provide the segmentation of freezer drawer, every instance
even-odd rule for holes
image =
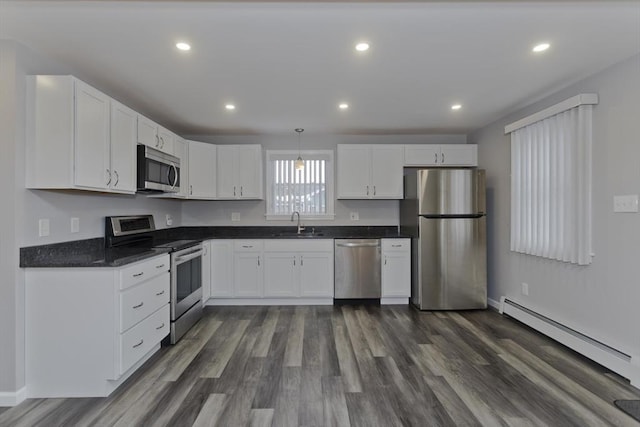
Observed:
[[[423,310],[482,309],[487,308],[486,255],[486,218],[447,218],[435,219],[419,218],[420,238],[416,240],[417,246],[417,258],[413,261],[418,271],[414,272],[418,280],[413,280],[412,302]]]
[[[335,239],[335,280],[334,299],[379,299],[381,295],[381,251],[379,239]]]

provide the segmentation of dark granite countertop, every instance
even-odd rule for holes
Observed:
[[[37,267],[41,268],[50,267],[118,267],[159,255],[170,251],[165,248],[105,248],[103,237],[92,239],[20,248],[20,267],[26,268]]]
[[[168,252],[165,248],[157,248],[153,249],[134,247],[106,248],[104,237],[37,246],[25,247],[20,249],[20,268],[70,267],[118,267]],[[160,240],[181,240],[185,239],[198,240],[223,239],[324,239],[347,238],[396,238],[409,237],[398,233],[398,228],[394,226],[362,226],[358,227],[346,226],[310,226],[298,236],[295,226],[282,227],[256,226],[249,227],[179,227],[154,231],[153,236]]]

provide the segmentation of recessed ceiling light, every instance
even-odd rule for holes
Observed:
[[[454,110],[460,110],[462,106],[461,104],[455,104],[451,106],[451,109]]]
[[[550,47],[550,44],[548,43],[542,43],[537,45],[532,48],[532,51],[537,53],[545,51]]]
[[[179,42],[177,43],[176,44],[176,48],[183,51],[187,51],[191,49],[191,46],[187,43],[183,42]]]
[[[368,43],[364,42],[359,42],[361,43],[356,44],[355,49],[358,51],[363,52],[368,50],[370,46]]]
[[[350,106],[346,103],[340,103],[338,106],[339,109],[344,110],[348,109],[349,107]]]
[[[236,108],[234,104],[226,104],[225,107],[225,109],[230,110],[235,110],[235,108]]]

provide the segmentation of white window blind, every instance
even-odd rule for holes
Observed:
[[[333,153],[329,151],[302,151],[301,154],[304,161],[304,168],[300,170],[295,170],[295,163],[298,153],[291,151],[282,151],[268,150],[267,155],[267,218],[272,219],[288,219],[292,213],[297,211],[303,216],[309,218],[333,218]]]
[[[592,105],[579,105],[511,131],[511,251],[587,266],[592,260],[592,209],[591,205],[592,177]]]

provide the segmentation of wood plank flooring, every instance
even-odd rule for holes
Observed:
[[[203,318],[176,346],[163,348],[109,398],[57,399],[30,399],[13,408],[0,410],[0,426],[422,426],[629,426],[640,425],[613,405],[614,399],[639,399],[640,392],[621,378],[513,320],[491,311],[448,312],[421,312],[407,306],[308,306],[300,307],[208,307]]]

